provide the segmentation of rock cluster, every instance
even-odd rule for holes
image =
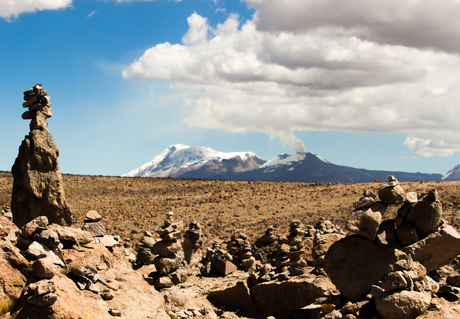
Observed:
[[[337,241],[330,246],[324,258],[324,268],[329,277],[346,299],[353,301],[360,301],[370,292],[380,315],[385,319],[400,318],[414,318],[426,311],[431,301],[431,296],[437,292],[439,287],[427,274],[453,261],[460,252],[460,236],[453,228],[442,221],[442,205],[435,190],[430,190],[427,195],[418,200],[416,193],[406,193],[394,177],[390,175],[388,184],[382,185],[378,192],[379,201],[372,191],[366,190],[361,198],[353,204],[355,209],[350,215],[345,228],[353,234]],[[384,213],[389,205],[400,205],[396,219],[383,220]]]
[[[275,253],[275,261],[274,263],[275,267],[293,266],[294,267],[303,267],[307,266],[307,263],[303,257],[302,257],[305,253],[303,242],[305,235],[305,230],[303,229],[303,225],[300,220],[293,220],[290,224],[289,234],[285,240],[279,241],[278,246]]]
[[[218,244],[215,241],[212,246],[207,249],[205,255],[201,261],[202,265],[200,269],[200,273],[204,276],[212,276],[217,275],[226,276],[231,273],[237,270],[237,266],[232,262],[233,258],[226,250],[220,249]]]
[[[24,97],[26,101],[23,106],[29,108],[23,115],[23,119],[31,119],[30,131],[23,141],[19,149],[19,153],[12,168],[12,173],[14,178],[11,207],[14,222],[19,228],[38,216],[46,216],[50,222],[69,226],[72,222],[70,209],[66,202],[62,179],[57,160],[59,152],[49,131],[46,119],[51,117],[49,98],[46,91],[42,88],[40,83],[24,92]]]
[[[227,243],[227,249],[228,253],[232,256],[232,260],[234,264],[243,269],[248,270],[254,266],[256,261],[252,253],[252,245],[249,238],[242,232],[238,231],[231,235],[231,239]]]
[[[184,260],[184,253],[180,240],[182,236],[181,231],[183,227],[183,221],[178,222],[174,222],[173,212],[168,212],[163,225],[155,229],[155,232],[160,236],[161,240],[155,243],[150,251],[155,255],[157,255],[154,259],[154,264],[158,275],[155,282],[155,287],[159,289],[172,286],[174,283],[171,275],[180,268]],[[178,277],[177,283],[183,282],[187,279],[180,275]]]

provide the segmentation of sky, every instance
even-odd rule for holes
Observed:
[[[335,164],[367,169],[445,174],[460,162],[460,0],[174,0],[0,0],[0,91],[3,95],[0,110],[0,170],[10,171],[21,143],[29,131],[29,121],[22,120],[23,91],[41,82],[51,98],[53,115],[48,121],[49,129],[60,151],[59,165],[62,173],[90,175],[122,175],[146,163],[172,144],[207,146],[222,152],[252,151],[267,161],[282,153],[313,152]]]

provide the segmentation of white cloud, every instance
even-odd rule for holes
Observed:
[[[27,0],[2,0],[0,3],[0,17],[8,19],[13,17],[17,17],[21,14],[26,13],[31,13],[37,11],[63,9],[68,7],[72,5],[72,0],[33,0],[35,1]]]
[[[421,22],[421,12],[427,12],[429,7],[420,7],[423,3],[430,4],[432,0],[404,2],[404,9],[395,1],[383,2],[369,1],[375,9],[367,11],[358,7],[370,8],[364,1],[350,0],[350,7],[341,14],[341,8],[327,11],[327,5],[341,5],[348,2],[328,0],[322,1],[289,0],[285,2],[266,0],[246,0],[258,10],[253,21],[248,21],[240,27],[237,15],[231,15],[224,23],[211,27],[206,19],[195,13],[188,18],[189,30],[183,38],[183,44],[162,43],[152,47],[123,71],[124,78],[136,81],[159,79],[169,80],[172,85],[187,91],[191,114],[184,120],[188,126],[233,131],[262,131],[297,149],[302,147],[292,132],[306,130],[340,130],[350,132],[406,133],[408,137],[404,145],[420,156],[445,156],[460,151],[460,128],[457,124],[460,118],[460,92],[458,84],[458,74],[460,70],[460,57],[444,42],[436,44],[428,36],[425,43],[410,42],[409,36],[396,39],[385,38],[379,27],[383,25],[396,36],[397,30],[390,30],[393,22],[398,30],[408,21],[420,27],[423,32],[431,25],[438,26],[437,32],[446,39],[458,31],[446,32],[451,22],[450,16],[443,21],[432,16]],[[452,5],[452,12],[456,12],[453,1],[442,1]],[[364,12],[372,12],[371,17],[366,17]],[[299,12],[309,15],[302,18]],[[336,18],[328,18],[328,13]],[[433,47],[439,50],[426,49]]]

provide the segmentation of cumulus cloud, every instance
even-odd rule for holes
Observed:
[[[424,32],[432,26],[446,39],[455,35],[458,30],[444,31],[459,24],[448,17],[443,20],[431,16],[421,22],[422,12],[429,12],[431,0],[402,2],[406,4],[404,11],[398,1],[381,2],[371,1],[374,10],[366,11],[358,6],[370,9],[366,1],[351,0],[349,9],[340,7],[348,2],[333,0],[316,1],[299,0],[277,1],[267,0],[246,0],[257,10],[254,19],[240,25],[238,15],[232,15],[223,23],[214,27],[209,25],[207,19],[195,13],[188,18],[189,27],[180,44],[161,43],[149,49],[122,72],[126,79],[137,81],[162,79],[187,92],[190,114],[184,121],[188,126],[233,131],[261,131],[278,138],[296,151],[303,151],[304,147],[292,132],[306,130],[338,130],[353,132],[405,133],[408,137],[404,145],[420,156],[445,156],[460,151],[460,128],[457,124],[460,117],[460,91],[457,82],[460,69],[460,58],[453,47],[434,43],[429,36],[419,38],[420,43],[410,42],[410,37],[401,35],[397,41],[381,32],[383,25],[396,37],[398,28],[404,28],[404,21],[420,26],[419,32]],[[366,17],[366,13],[372,12],[371,17]],[[445,1],[451,5],[456,1]]]
[[[387,0],[383,2],[379,0],[287,0],[283,1],[271,0],[244,0],[247,4],[257,10],[255,21],[260,30],[271,31],[308,32],[320,27],[334,27],[349,35],[380,43],[401,45],[419,48],[431,48],[451,52],[460,52],[460,44],[457,40],[460,36],[460,2],[456,0]]]
[[[8,19],[13,17],[17,17],[21,14],[25,13],[29,13],[37,11],[63,9],[68,7],[72,4],[72,0],[36,0],[32,1],[28,0],[9,0],[7,1],[0,1],[0,17]]]

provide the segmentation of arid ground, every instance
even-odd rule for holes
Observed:
[[[203,226],[206,241],[227,241],[232,233],[241,229],[253,240],[262,235],[267,226],[273,225],[278,233],[287,235],[289,222],[293,219],[299,219],[306,225],[314,225],[323,218],[343,227],[352,209],[352,203],[360,197],[365,189],[371,189],[377,192],[382,182],[350,184],[338,183],[304,183],[258,182],[184,179],[134,178],[97,176],[64,175],[64,189],[73,214],[73,226],[78,227],[82,225],[84,216],[88,210],[97,210],[103,217],[103,222],[109,234],[120,235],[122,239],[130,238],[135,241],[142,236],[143,231],[152,231],[162,223],[166,212],[173,211],[177,220],[184,220],[187,224],[194,218]],[[438,182],[416,182],[401,183],[406,192],[415,191],[420,195],[433,188],[437,189],[443,205],[443,218],[458,230],[460,229],[460,181]],[[10,205],[13,180],[11,172],[0,172],[0,206]],[[390,207],[384,216],[385,220],[395,215],[397,208]]]

